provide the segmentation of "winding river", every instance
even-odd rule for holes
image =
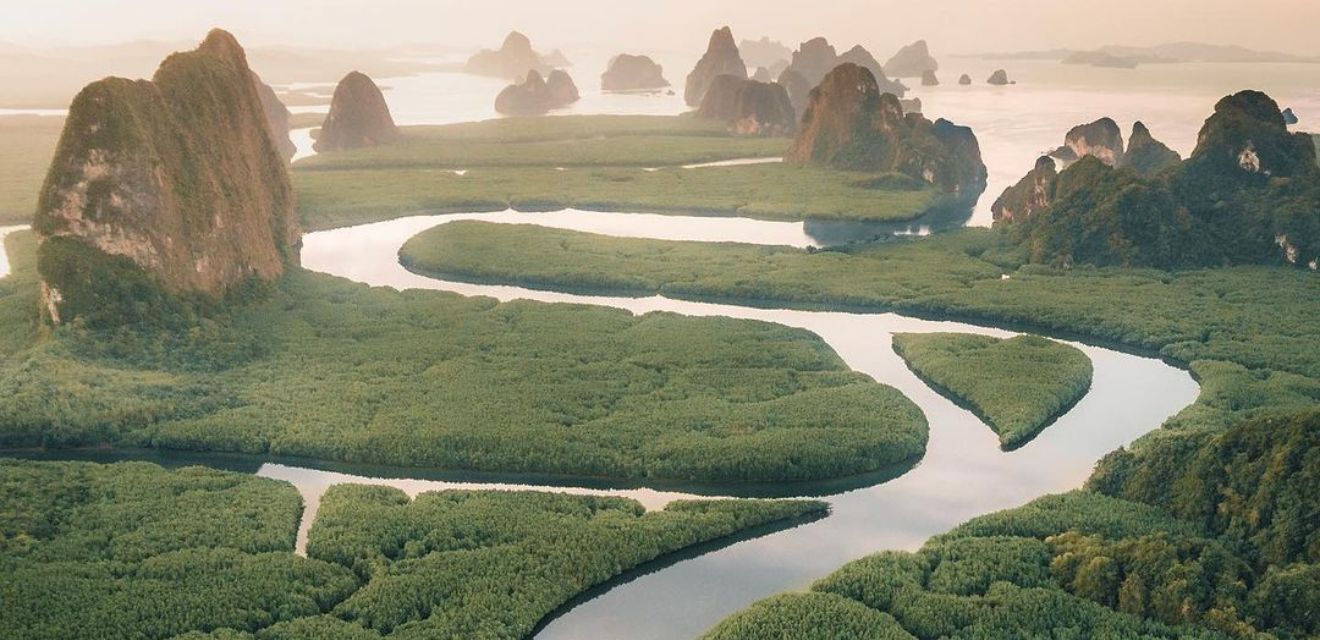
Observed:
[[[1088,396],[1033,441],[1014,452],[1003,452],[989,427],[922,383],[891,350],[891,333],[956,331],[1008,337],[1012,332],[960,323],[916,319],[894,314],[865,314],[767,309],[683,301],[656,296],[638,298],[586,296],[512,287],[447,282],[411,273],[398,264],[397,251],[408,238],[433,226],[463,219],[524,223],[611,235],[665,239],[809,246],[815,243],[802,223],[567,210],[547,213],[501,212],[421,216],[307,234],[302,254],[303,267],[369,284],[404,289],[431,289],[510,300],[515,298],[617,307],[636,313],[666,311],[692,316],[723,316],[768,321],[810,330],[825,339],[850,367],[900,390],[923,409],[931,427],[927,454],[916,467],[887,483],[883,477],[802,492],[824,497],[833,507],[827,518],[715,549],[648,573],[628,577],[558,613],[535,636],[544,639],[618,638],[683,639],[696,637],[721,619],[759,599],[786,590],[801,589],[850,560],[884,549],[916,549],[928,538],[974,516],[1019,505],[1044,494],[1066,491],[1080,486],[1099,457],[1154,428],[1196,398],[1198,387],[1188,374],[1161,361],[1076,343],[1094,362],[1094,381]],[[652,510],[689,494],[649,488],[619,487],[599,482],[575,483],[493,475],[477,478],[455,473],[439,479],[392,477],[410,473],[335,466],[313,469],[285,461],[226,463],[224,459],[152,451],[145,457],[167,464],[199,463],[236,468],[295,484],[307,504],[297,543],[301,553],[322,495],[331,485],[348,482],[391,485],[410,493],[456,488],[536,489],[633,497]],[[8,270],[0,251],[0,276]],[[0,237],[20,227],[0,228]]]

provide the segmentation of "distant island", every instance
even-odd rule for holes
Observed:
[[[1109,45],[1091,50],[1069,49],[1065,48],[1045,50],[973,54],[968,57],[992,60],[1032,60],[1057,61],[1069,64],[1087,64],[1104,67],[1132,68],[1140,64],[1187,63],[1320,63],[1320,57],[1309,57],[1279,52],[1259,51],[1236,45],[1217,45],[1193,42],[1175,42],[1151,46],[1135,46]]]

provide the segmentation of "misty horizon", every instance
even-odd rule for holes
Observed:
[[[859,44],[882,53],[923,38],[938,56],[1062,49],[1093,49],[1110,45],[1141,47],[1180,42],[1194,42],[1305,56],[1320,56],[1320,48],[1305,25],[1320,22],[1320,3],[1292,0],[1271,3],[1270,10],[1227,0],[1174,0],[1157,5],[1125,0],[1087,7],[1036,0],[991,3],[972,0],[934,0],[913,8],[909,3],[850,0],[813,4],[809,13],[796,4],[773,0],[756,4],[756,11],[746,12],[747,3],[731,0],[622,5],[595,0],[568,0],[552,4],[515,0],[495,9],[469,1],[368,3],[363,0],[340,0],[332,3],[291,0],[274,5],[245,0],[219,7],[140,0],[132,3],[138,10],[125,11],[123,2],[59,0],[28,8],[0,24],[0,43],[35,49],[124,44],[139,42],[188,43],[215,26],[229,30],[248,46],[350,49],[388,49],[419,46],[458,51],[497,46],[509,31],[522,31],[542,48],[618,49],[632,51],[689,51],[703,46],[712,29],[728,24],[739,40],[766,37],[792,47],[810,38],[823,35],[837,45]],[[1079,11],[1089,18],[1077,21]]]

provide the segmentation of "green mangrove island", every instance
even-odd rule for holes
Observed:
[[[1083,397],[1091,385],[1092,366],[1089,358],[1077,348],[1040,337],[1026,335],[1003,339],[971,334],[933,333],[929,334],[894,334],[893,348],[916,374],[942,392],[972,409],[998,434],[1002,447],[1009,449],[1023,445]]]

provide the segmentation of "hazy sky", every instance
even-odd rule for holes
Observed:
[[[157,0],[7,0],[0,26],[0,40],[29,45],[121,42],[136,39],[195,40],[212,25],[229,28],[247,45],[286,44],[347,47],[371,47],[415,43],[437,43],[465,47],[496,44],[509,29],[523,30],[540,47],[591,43],[631,50],[676,50],[702,46],[712,27],[728,23],[739,38],[766,35],[794,44],[812,35],[824,35],[843,47],[859,43],[883,52],[920,37],[928,39],[936,53],[1019,50],[1060,47],[1087,48],[1107,44],[1152,44],[1169,41],[1194,40],[1313,55],[1320,53],[1315,27],[1320,26],[1320,0],[559,0]]]

